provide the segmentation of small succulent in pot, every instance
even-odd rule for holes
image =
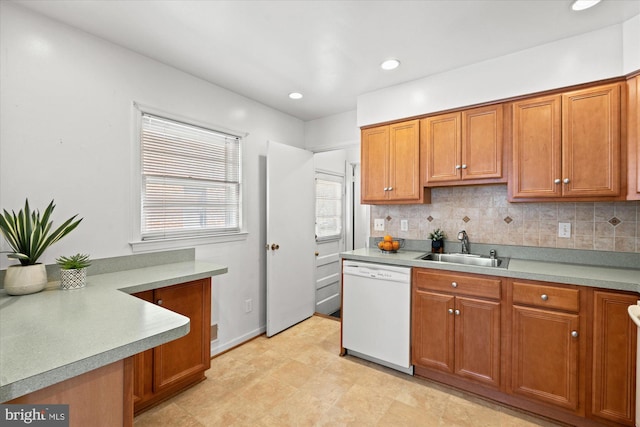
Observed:
[[[91,265],[90,255],[86,254],[81,254],[79,253],[68,257],[62,256],[56,259],[57,264],[64,270],[77,269],[85,268]]]
[[[61,276],[60,287],[64,290],[81,288],[86,285],[86,268],[91,265],[91,262],[88,254],[81,254],[79,253],[68,257],[62,256],[56,259],[57,264],[61,267]]]

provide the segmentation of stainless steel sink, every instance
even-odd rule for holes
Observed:
[[[488,256],[472,254],[450,253],[443,254],[435,253],[430,253],[420,258],[426,261],[457,264],[488,267],[508,268],[509,258],[499,257],[492,258]]]

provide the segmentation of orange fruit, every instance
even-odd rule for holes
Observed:
[[[399,248],[399,241],[393,241],[392,244],[392,249],[394,250],[398,250]]]
[[[393,247],[392,242],[388,241],[384,241],[383,244],[383,248],[385,251],[389,251],[393,250]]]
[[[377,243],[379,244],[378,245],[379,249],[384,249],[384,243],[385,242],[381,241]]]
[[[388,235],[385,235],[384,237],[384,241],[387,242],[391,242],[393,240],[392,236]]]

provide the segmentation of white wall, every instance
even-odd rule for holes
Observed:
[[[336,149],[351,148],[360,145],[360,131],[356,122],[357,114],[356,110],[345,112],[306,122],[305,123],[305,148],[310,151],[317,152]]]
[[[357,125],[361,126],[410,117],[525,94],[613,77],[618,77],[640,67],[640,58],[637,49],[640,20],[635,18],[622,25],[615,25],[574,37],[561,40],[457,69],[399,85],[364,94],[358,97],[357,108]],[[627,60],[623,68],[623,37],[625,41]]]
[[[623,24],[623,73],[628,74],[640,69],[640,14],[635,17],[630,19]]]
[[[245,221],[249,233],[246,241],[196,247],[196,258],[229,266],[229,274],[214,278],[212,320],[219,323],[219,345],[223,347],[234,344],[256,333],[265,325],[264,302],[263,240],[265,211],[263,178],[266,141],[270,139],[303,148],[304,126],[302,121],[160,63],[46,18],[2,0],[0,10],[0,207],[18,210],[27,196],[33,207],[44,208],[52,198],[57,203],[53,221],[61,221],[76,213],[85,219],[77,229],[47,251],[41,261],[52,264],[57,256],[86,251],[95,259],[131,254],[133,210],[132,201],[132,100],[194,119],[249,133],[244,147]],[[257,310],[244,314],[244,301],[251,297]],[[4,269],[9,263],[3,253],[0,259],[0,269]],[[0,250],[9,249],[3,240]]]

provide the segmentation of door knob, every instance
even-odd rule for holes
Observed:
[[[567,184],[571,181],[570,180],[569,178],[565,178],[563,181],[563,183]]]
[[[271,245],[271,250],[277,250],[279,249],[279,245],[274,243],[274,244]]]
[[[316,258],[318,255],[319,257],[319,253],[317,250],[315,253]]]
[[[161,306],[163,305],[163,301],[162,299],[158,299],[156,303],[157,305]]]

